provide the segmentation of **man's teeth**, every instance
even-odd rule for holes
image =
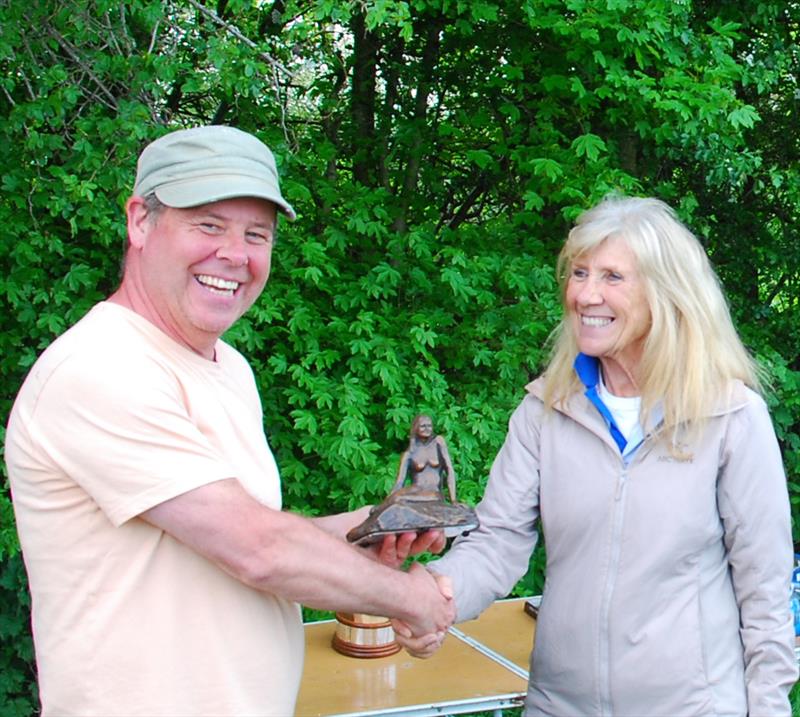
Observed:
[[[612,319],[604,317],[581,316],[581,321],[583,325],[593,327],[602,327],[606,326],[611,323]]]
[[[231,295],[235,292],[239,285],[239,283],[234,281],[224,279],[208,275],[197,275],[197,281],[215,293],[219,293],[225,295]]]

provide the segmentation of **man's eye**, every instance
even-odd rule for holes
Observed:
[[[210,222],[204,222],[199,225],[203,231],[210,233],[216,233],[220,232],[222,228],[217,224]]]
[[[247,241],[253,244],[266,244],[271,243],[272,239],[271,235],[267,234],[259,233],[255,232],[247,232],[246,237]]]

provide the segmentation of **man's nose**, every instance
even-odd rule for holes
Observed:
[[[242,266],[247,264],[249,259],[247,251],[247,245],[243,234],[241,235],[232,232],[225,235],[221,245],[216,252],[216,256],[221,259],[228,261],[234,266]]]

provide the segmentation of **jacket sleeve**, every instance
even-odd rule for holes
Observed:
[[[724,537],[740,618],[740,628],[744,651],[748,713],[750,717],[791,715],[788,694],[798,675],[794,646],[794,631],[789,602],[790,579],[793,562],[793,551],[788,494],[780,451],[766,406],[760,398],[751,393],[750,401],[745,408],[732,414],[730,428],[723,452],[717,490],[719,510],[725,533]]]
[[[539,514],[539,422],[542,408],[539,400],[528,395],[510,418],[508,435],[493,464],[483,498],[476,508],[481,527],[454,542],[453,546],[443,558],[428,565],[434,572],[450,576],[452,580],[458,621],[474,618],[497,598],[506,596],[528,569],[529,559],[538,538],[535,524]]]

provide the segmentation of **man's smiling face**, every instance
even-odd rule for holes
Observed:
[[[136,226],[136,237],[132,236],[128,259],[138,262],[139,289],[146,307],[144,316],[178,342],[208,357],[213,357],[213,344],[255,301],[262,291],[269,275],[276,220],[276,209],[274,203],[261,199],[245,197],[225,200],[186,209],[166,207],[155,217],[143,218]]]

